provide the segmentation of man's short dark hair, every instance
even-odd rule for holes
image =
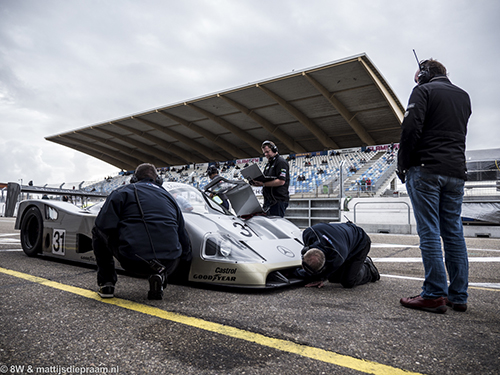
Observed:
[[[139,165],[136,169],[134,174],[138,181],[145,179],[151,179],[155,180],[157,176],[157,172],[155,166],[149,163],[144,163]]]
[[[325,258],[325,254],[320,250],[316,248],[311,248],[304,254],[303,258],[303,262],[307,264],[311,270],[315,273],[321,270],[325,265],[326,260]]]
[[[425,61],[421,64],[426,68],[427,68],[430,74],[431,78],[437,75],[446,75],[447,71],[444,65],[439,62],[438,61],[431,58],[431,59]]]
[[[207,170],[207,176],[209,176],[209,177],[215,174],[218,174],[218,169],[214,166],[209,166]]]

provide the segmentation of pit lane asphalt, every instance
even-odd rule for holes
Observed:
[[[120,274],[114,299],[102,300],[96,294],[96,272],[94,268],[59,262],[44,258],[29,258],[20,250],[19,233],[13,229],[14,219],[0,217],[0,373],[79,373],[105,369],[122,374],[380,374],[415,372],[425,374],[498,374],[500,367],[500,320],[498,304],[500,293],[500,239],[467,239],[470,259],[469,309],[465,314],[450,310],[442,315],[406,309],[399,304],[399,298],[419,294],[424,269],[419,261],[418,237],[374,234],[371,254],[382,276],[380,281],[349,290],[327,283],[323,289],[293,288],[256,292],[169,285],[163,301],[147,301],[148,281]],[[401,262],[398,258],[407,258],[408,262]]]

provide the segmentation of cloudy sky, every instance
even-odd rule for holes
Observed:
[[[99,179],[119,171],[112,166],[43,138],[153,108],[170,104],[343,58],[365,52],[381,72],[405,107],[412,88],[416,62],[411,49],[416,49],[420,59],[435,57],[447,67],[451,81],[469,92],[473,106],[467,142],[468,149],[498,148],[500,141],[500,76],[497,71],[500,58],[500,1],[447,0],[428,2],[380,0],[363,1],[349,0],[105,0],[0,0],[0,182],[33,180],[36,185]]]

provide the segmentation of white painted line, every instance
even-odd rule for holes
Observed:
[[[500,284],[498,283],[469,283],[469,286],[480,287],[489,288],[500,289]],[[383,277],[394,278],[410,280],[422,281],[422,282],[426,279],[422,278],[404,276],[394,275],[381,274],[380,276]]]
[[[401,279],[414,280],[420,281],[424,281],[424,278],[411,277],[405,276],[394,275],[380,274],[381,277],[397,278]]]
[[[20,240],[18,239],[0,239],[0,244],[7,244],[20,243]]]
[[[419,245],[414,245],[394,244],[374,243],[372,243],[371,246],[373,248],[419,248]],[[471,248],[467,248],[468,251],[483,251],[500,252],[500,250],[496,249],[487,249],[481,248],[483,249]]]
[[[19,233],[9,233],[7,234],[0,234],[0,245],[19,244],[20,244],[20,240]],[[16,237],[14,238],[11,237]]]
[[[419,245],[413,245],[395,244],[390,244],[376,243],[372,243],[371,246],[373,248],[419,248]]]
[[[371,257],[374,262],[393,263],[419,263],[423,262],[421,257],[415,258],[417,257],[411,257],[397,258],[393,257],[387,258],[375,258]]]
[[[467,250],[471,252],[474,251],[478,252],[476,251],[492,252],[500,252],[500,250],[492,249],[480,249],[468,248]]]
[[[500,289],[500,284],[496,283],[469,283],[469,286],[482,287],[487,288],[491,288]]]
[[[415,258],[411,257],[407,257],[401,258],[392,257],[390,258],[372,258],[373,262],[388,263],[422,263],[422,257]],[[469,257],[469,262],[482,263],[500,262],[500,257]]]

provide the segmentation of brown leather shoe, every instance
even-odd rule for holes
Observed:
[[[448,300],[448,298],[445,298],[446,304],[446,305],[450,307],[455,311],[461,312],[465,312],[467,309],[467,304],[460,304],[454,303]]]
[[[399,302],[405,307],[436,313],[445,313],[447,310],[446,303],[446,299],[443,297],[432,299],[424,299],[419,295],[414,297],[402,298]]]

